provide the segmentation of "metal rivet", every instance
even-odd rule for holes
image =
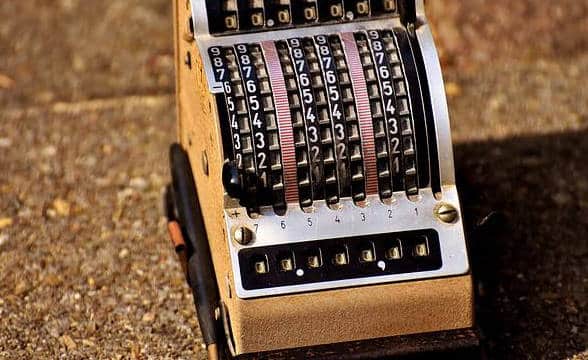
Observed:
[[[434,215],[442,222],[450,224],[455,222],[458,218],[458,212],[456,208],[450,204],[444,203],[439,205],[435,208]]]

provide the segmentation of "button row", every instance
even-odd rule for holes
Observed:
[[[240,250],[238,256],[243,287],[248,290],[352,279],[436,270],[442,267],[442,261],[438,233],[434,230],[421,230],[407,232],[322,240],[257,248],[245,248]]]
[[[214,34],[269,30],[294,26],[319,24],[337,22],[344,22],[371,18],[395,16],[398,14],[396,0],[252,0],[248,1],[238,0],[207,0],[206,4],[210,31]]]

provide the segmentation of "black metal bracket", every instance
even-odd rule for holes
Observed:
[[[416,9],[416,0],[399,0],[398,5],[400,16],[401,23],[407,28],[410,24],[415,24],[417,20]]]

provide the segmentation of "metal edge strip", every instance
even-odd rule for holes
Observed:
[[[429,26],[425,24],[416,29],[416,33],[421,50],[426,71],[435,123],[437,138],[437,148],[439,157],[442,192],[444,186],[452,185],[456,184],[455,175],[454,158],[448,106],[446,96],[441,66],[436,49],[434,45],[434,40]]]
[[[244,299],[351,287],[461,275],[469,272],[470,268],[465,239],[465,233],[461,216],[454,224],[444,224],[434,218],[433,209],[440,203],[433,195],[430,189],[423,189],[422,197],[416,202],[403,197],[392,205],[387,205],[381,202],[378,195],[370,195],[367,200],[371,205],[365,208],[355,206],[351,199],[344,199],[342,208],[336,212],[329,208],[323,202],[317,203],[315,213],[309,214],[302,211],[297,204],[289,204],[289,217],[283,218],[261,216],[258,220],[248,218],[244,209],[238,210],[238,217],[225,216],[227,229],[233,229],[242,226],[257,230],[256,239],[251,246],[258,247],[318,240],[338,237],[357,236],[432,228],[438,231],[442,257],[442,268],[437,270],[414,273],[397,274],[357,279],[351,279],[305,284],[284,286],[257,290],[244,290],[241,281],[241,270],[238,258],[238,251],[244,247],[232,241],[231,235],[227,233],[236,294],[240,298]],[[445,189],[443,201],[452,204],[459,208],[459,198],[455,186],[450,186]],[[313,227],[309,228],[307,224],[308,217],[312,219]],[[336,216],[342,220],[340,224],[332,221]],[[365,216],[367,222],[360,221]]]

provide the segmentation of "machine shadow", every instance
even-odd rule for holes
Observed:
[[[586,343],[586,326],[588,318],[586,314],[586,278],[588,271],[588,131],[532,137],[520,137],[497,141],[456,144],[455,149],[458,182],[471,252],[471,262],[478,294],[477,311],[478,321],[489,358],[565,358],[584,350]]]

